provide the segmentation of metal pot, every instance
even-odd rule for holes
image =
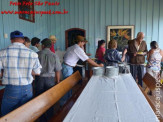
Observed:
[[[108,66],[107,65],[106,70],[105,76],[110,77],[118,76],[119,74],[119,68],[114,66]]]

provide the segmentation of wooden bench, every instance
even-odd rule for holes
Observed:
[[[155,78],[154,78],[148,73],[146,73],[143,78],[143,82],[145,83],[147,87],[145,89],[145,93],[148,93],[151,89],[151,91],[155,90],[156,86],[156,82]]]
[[[22,106],[13,111],[1,118],[0,117],[0,122],[18,122],[16,121],[25,122],[32,122],[36,120],[52,106],[74,86],[81,78],[81,76],[78,71],[77,71],[69,77],[47,91],[35,98],[30,101]]]

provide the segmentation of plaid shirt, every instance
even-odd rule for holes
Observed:
[[[3,69],[4,69],[2,84],[19,85],[27,85],[32,83],[33,79],[32,75],[32,71],[33,71],[37,74],[40,74],[42,68],[38,59],[38,55],[33,51],[24,46],[22,43],[13,43],[12,45],[5,49],[0,51],[0,70]]]

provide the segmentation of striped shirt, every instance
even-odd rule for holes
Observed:
[[[5,49],[0,51],[0,70],[3,69],[4,71],[3,75],[2,84],[19,85],[27,85],[32,83],[33,79],[32,75],[32,71],[33,71],[37,74],[40,74],[42,66],[40,64],[37,53],[36,53],[30,49],[26,47],[25,46],[24,44],[16,42],[17,43],[13,43],[12,45]]]

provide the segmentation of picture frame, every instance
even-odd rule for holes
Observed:
[[[128,41],[134,39],[135,26],[133,25],[128,25],[124,26],[107,26],[107,44],[108,44],[110,40],[114,39],[117,40],[117,50],[121,52],[128,46]]]
[[[34,11],[34,4],[34,0],[18,0],[18,2],[22,4],[18,5],[18,9],[19,13],[21,11],[26,11],[31,12],[29,11]],[[19,14],[19,19],[21,19],[31,22],[35,23],[35,14],[30,14],[22,13],[24,14]],[[23,5],[23,2],[30,3],[28,2],[33,3],[32,5]]]

